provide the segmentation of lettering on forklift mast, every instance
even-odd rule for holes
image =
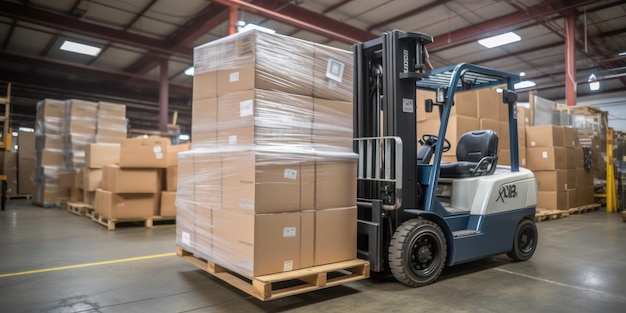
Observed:
[[[517,198],[516,185],[512,184],[509,185],[504,185],[500,187],[498,197],[496,200],[496,202],[500,201],[504,203],[505,199],[512,198]]]
[[[409,71],[409,51],[406,49],[404,49],[403,52],[403,69],[404,73],[408,73]]]

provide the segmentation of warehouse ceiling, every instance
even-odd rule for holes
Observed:
[[[43,98],[104,100],[127,103],[132,128],[158,129],[159,71],[164,62],[168,69],[171,114],[176,111],[184,131],[189,129],[192,79],[183,72],[192,65],[194,47],[228,35],[230,13],[235,12],[238,20],[274,29],[279,33],[347,49],[353,44],[380,36],[382,32],[394,29],[430,34],[436,39],[428,48],[431,63],[437,67],[467,62],[515,73],[525,72],[523,79],[533,81],[537,86],[520,90],[522,100],[526,98],[529,90],[535,90],[539,96],[556,101],[565,98],[565,59],[566,17],[572,17],[576,20],[575,43],[577,95],[581,97],[593,93],[586,84],[591,73],[601,81],[601,92],[616,92],[626,90],[626,4],[620,0],[590,1],[579,0],[559,1],[515,0],[501,1],[476,0],[436,1],[388,0],[253,0],[249,1],[233,0],[136,0],[132,1],[116,0],[2,0],[0,4],[0,81],[13,82],[14,124],[32,124],[35,102]],[[519,35],[521,41],[489,49],[478,44],[477,40],[511,31]],[[97,56],[85,56],[59,49],[66,40],[97,46],[102,50]],[[237,7],[239,11],[230,11],[229,7]]]

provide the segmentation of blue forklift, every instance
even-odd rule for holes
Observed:
[[[535,221],[537,187],[532,171],[519,167],[515,85],[520,76],[465,63],[427,71],[425,65],[427,54],[425,46],[434,40],[426,34],[393,30],[371,41],[354,45],[354,150],[359,155],[357,186],[358,222],[357,251],[360,258],[371,261],[371,271],[380,272],[390,270],[397,280],[409,286],[418,287],[430,284],[437,280],[444,267],[505,253],[515,261],[527,261],[536,251],[538,236]],[[511,161],[509,166],[498,165],[498,134],[490,130],[477,130],[463,134],[457,143],[451,143],[444,138],[456,92],[505,85],[502,92],[502,105],[508,109]],[[431,114],[439,114],[441,125],[437,134],[420,134],[416,126],[416,107],[421,105]],[[416,88],[435,91],[435,99],[429,99],[422,103],[416,103]],[[442,163],[442,155],[455,144],[457,162]]]

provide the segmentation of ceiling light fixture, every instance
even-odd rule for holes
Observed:
[[[520,82],[515,84],[514,87],[516,89],[521,89],[528,88],[536,86],[536,85],[537,84],[532,81],[522,81]]]
[[[626,56],[626,52],[622,52],[617,55],[619,56]]]
[[[522,77],[526,76],[526,73],[525,72],[521,72],[520,71],[519,76]]]
[[[478,39],[478,43],[488,48],[492,48],[500,46],[519,41],[522,40],[520,36],[512,32],[502,34],[483,39],[479,40]]]
[[[595,74],[591,74],[588,79],[589,86],[591,91],[596,91],[600,89],[600,83]]]
[[[194,67],[192,66],[188,68],[184,71],[184,73],[185,75],[190,76],[194,76]]]
[[[66,39],[62,45],[61,44],[60,50],[62,50],[76,53],[88,55],[92,56],[96,56],[100,53],[102,49],[98,47],[79,43],[67,40]]]

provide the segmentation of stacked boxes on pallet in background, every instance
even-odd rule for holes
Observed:
[[[177,205],[177,244],[196,255],[247,276],[255,276],[292,270],[356,258],[356,156],[352,151],[352,103],[352,80],[352,53],[283,36],[253,31],[235,35],[196,48],[194,55],[194,87],[192,133],[193,149],[179,154]]]
[[[95,201],[95,191],[102,186],[103,172],[103,168],[108,165],[114,165],[119,163],[120,157],[120,144],[112,143],[93,143],[87,145],[85,151],[85,162],[80,174],[81,178],[80,190],[76,190],[76,193],[82,193],[83,202],[94,207]]]
[[[18,194],[23,195],[32,195],[34,192],[34,185],[32,179],[35,166],[35,132],[28,132],[20,131],[18,134],[18,186]]]
[[[528,167],[534,172],[538,187],[537,208],[564,210],[589,204],[593,201],[593,196],[587,197],[590,188],[593,195],[593,180],[590,172],[585,170],[582,163],[583,157],[582,148],[579,144],[575,129],[563,126],[544,125],[526,127]]]
[[[457,93],[455,97],[454,106],[452,107],[447,128],[446,137],[451,143],[451,149],[443,154],[442,162],[456,162],[456,145],[460,137],[466,132],[480,130],[492,130],[496,132],[499,140],[498,147],[498,165],[510,165],[510,145],[508,115],[508,105],[503,102],[502,94],[495,87]],[[437,135],[440,127],[439,112],[436,106],[431,113],[425,111],[425,99],[435,99],[435,92],[418,90],[416,96],[418,112],[417,117],[417,130],[418,138],[425,134],[432,134]],[[521,134],[518,127],[518,146],[520,165],[525,167],[525,156],[524,133],[522,128]]]
[[[157,216],[162,216],[160,205],[160,199],[164,181],[164,174],[167,168],[177,166],[177,153],[189,149],[189,144],[171,146],[169,138],[151,137],[141,138],[123,139],[118,148],[119,164],[106,164],[112,160],[101,160],[91,164],[91,166],[101,165],[102,176],[101,185],[95,187],[95,212],[111,220],[140,219],[147,219]],[[98,144],[90,146],[91,152],[95,154],[94,149],[114,149],[114,144]],[[166,214],[172,218],[175,214],[170,207]]]
[[[32,199],[33,203],[43,206],[54,205],[56,198],[67,198],[69,195],[67,188],[59,186],[58,175],[64,164],[63,143],[63,123],[65,115],[66,105],[65,101],[61,101],[49,99],[46,99],[37,103],[37,108],[35,134],[36,138],[35,167],[33,178],[36,187]]]
[[[37,107],[35,169],[33,180],[36,187],[32,202],[41,205],[53,205],[58,198],[69,198],[74,201],[82,201],[93,206],[95,191],[91,184],[98,181],[97,175],[90,171],[76,175],[83,167],[85,162],[85,147],[99,138],[103,142],[117,142],[126,135],[125,105],[108,103],[99,103],[74,99],[65,101],[47,99],[40,102]],[[59,174],[66,174],[63,187],[59,183]],[[81,189],[85,190],[83,195],[78,194]],[[70,176],[75,177],[71,184]],[[85,189],[84,182],[89,185]],[[86,175],[87,180],[83,181]]]

